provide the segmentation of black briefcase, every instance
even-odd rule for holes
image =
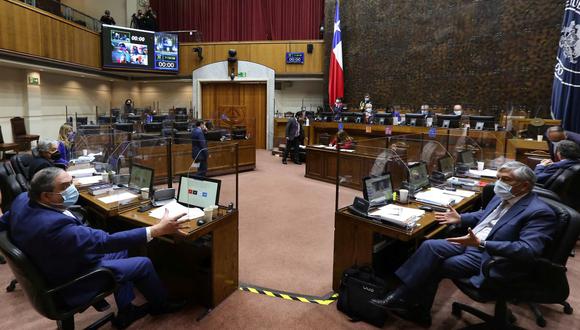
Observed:
[[[387,294],[387,289],[385,281],[375,275],[371,267],[352,267],[346,270],[343,274],[339,291],[339,296],[337,304],[337,309],[347,315],[354,322],[359,321],[363,321],[381,328],[386,320],[387,315],[386,311],[370,303],[370,299],[378,298],[382,298]]]

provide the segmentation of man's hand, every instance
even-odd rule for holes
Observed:
[[[552,164],[554,162],[550,159],[544,159],[539,163],[544,166],[548,166]]]
[[[461,222],[461,218],[457,211],[452,207],[450,206],[448,211],[443,213],[444,212],[435,212],[435,218],[439,223],[440,224],[450,225],[451,224],[457,224]]]
[[[151,237],[155,238],[161,236],[176,233],[180,228],[180,224],[176,221],[187,213],[183,213],[171,218],[169,216],[169,210],[165,209],[164,215],[159,223],[151,227]]]
[[[451,243],[459,245],[475,247],[479,247],[480,243],[480,241],[470,228],[468,228],[468,234],[464,236],[452,238],[447,238],[446,240]]]

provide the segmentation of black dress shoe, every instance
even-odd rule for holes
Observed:
[[[282,161],[283,164],[287,164],[287,162],[284,158]]]
[[[407,312],[410,306],[408,302],[402,298],[400,293],[396,290],[390,293],[383,299],[370,299],[371,304],[384,309],[391,311]]]
[[[179,300],[181,301],[169,301],[162,305],[161,307],[157,308],[152,308],[150,312],[151,315],[159,315],[171,313],[178,311],[184,307],[187,303],[187,301],[183,300]]]
[[[293,162],[298,165],[301,165],[301,162],[297,161]]]
[[[140,306],[130,305],[118,311],[117,315],[113,318],[112,323],[115,328],[120,329],[124,329],[130,326],[134,322],[139,319],[145,317],[149,312],[149,305],[145,304]]]
[[[107,310],[111,307],[106,300],[103,299],[97,302],[92,305],[97,311],[102,312],[106,311]]]

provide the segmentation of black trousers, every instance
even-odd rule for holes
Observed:
[[[291,148],[292,150],[292,158],[293,158],[295,162],[299,162],[299,139],[300,138],[296,137],[295,138],[291,140],[287,140],[286,146],[283,157],[284,162],[288,157],[288,155],[290,151]]]

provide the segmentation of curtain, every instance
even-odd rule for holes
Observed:
[[[200,34],[191,36],[187,33],[179,36],[181,41],[202,41],[206,42],[225,41],[293,40],[305,40],[320,39],[319,27],[323,24],[324,14],[324,0],[295,0],[291,1],[271,0],[151,0],[150,4],[157,13],[159,31],[197,30]]]

